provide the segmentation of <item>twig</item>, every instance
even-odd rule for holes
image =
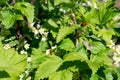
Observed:
[[[34,5],[35,1],[36,0],[31,0],[31,4]]]
[[[75,29],[75,44],[77,47],[78,43],[79,34],[77,29]],[[74,13],[73,12],[72,16],[74,24],[77,24],[76,18]]]
[[[16,2],[16,0],[12,0],[12,3],[11,1],[10,5],[14,5]]]

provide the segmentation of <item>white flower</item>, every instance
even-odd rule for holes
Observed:
[[[19,54],[27,54],[27,51],[23,50],[19,52],[21,53]]]
[[[41,40],[42,41],[46,41],[47,39],[47,38],[43,36]]]
[[[120,45],[117,45],[116,47],[116,51],[119,55],[120,53]]]
[[[25,80],[32,80],[31,76],[30,76]]]
[[[6,44],[3,48],[7,50],[11,48],[9,44]]]
[[[114,62],[114,64],[116,67],[120,67],[120,61],[118,62]]]
[[[36,36],[39,32],[38,30],[34,30],[33,32]]]
[[[31,62],[32,58],[31,60],[31,57],[28,57],[27,60],[27,62]]]
[[[53,46],[50,48],[54,49],[58,46],[55,46],[57,45]]]
[[[44,36],[47,37],[48,36],[48,32],[44,32]]]
[[[119,62],[120,61],[120,57],[114,56],[113,55],[113,59],[115,62]]]
[[[30,44],[25,44],[24,47],[27,51],[30,47]]]
[[[119,20],[120,18],[120,14],[118,16],[117,14],[114,18],[113,16],[113,20]]]
[[[29,27],[33,27],[34,23],[34,22],[30,24],[29,23]]]
[[[82,6],[87,6],[87,4],[86,3],[82,3]]]
[[[110,48],[111,48],[116,44],[111,40],[109,41],[111,42],[106,45]]]
[[[26,75],[27,76],[28,76],[30,71],[25,71]]]
[[[19,77],[21,78],[18,80],[23,80],[24,75],[22,73]]]
[[[60,9],[59,11],[64,13],[65,15],[66,12],[67,11],[61,8]]]
[[[40,34],[44,34],[44,28],[40,28],[39,31]]]
[[[87,3],[89,6],[93,6],[92,5],[90,1],[87,1]]]
[[[46,51],[46,55],[50,55],[50,49],[47,49]]]

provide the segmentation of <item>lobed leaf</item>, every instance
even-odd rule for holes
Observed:
[[[74,43],[68,38],[66,39],[64,39],[59,46],[61,50],[62,49],[63,49],[67,51],[71,51],[74,47]]]
[[[58,43],[68,35],[74,32],[75,28],[73,27],[64,27],[60,29],[59,30],[56,41]]]
[[[52,74],[49,78],[49,80],[72,80],[72,72],[71,72],[68,70],[61,70],[63,71],[59,71]]]
[[[14,8],[20,11],[21,11],[22,14],[25,15],[25,16],[30,24],[31,23],[32,23],[34,19],[34,6],[29,3],[25,2],[17,2],[14,6]]]
[[[1,80],[3,79],[6,80],[16,80],[21,73],[25,71],[26,63],[26,56],[24,55],[20,55],[13,49],[5,50],[2,48],[0,48],[1,53],[0,54],[0,74],[1,72],[6,73],[4,75],[0,75]]]
[[[35,75],[35,80],[43,79],[48,77],[55,72],[56,72],[56,71],[60,66],[62,64],[62,60],[58,57],[54,55],[50,56],[48,56],[48,60],[47,60],[40,64]]]

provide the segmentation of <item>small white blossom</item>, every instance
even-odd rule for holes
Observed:
[[[54,49],[58,46],[55,46],[57,45],[53,46],[50,48]]]
[[[21,78],[18,80],[23,80],[24,75],[22,73],[19,77]]]
[[[25,44],[24,47],[27,51],[30,47],[30,44]]]
[[[31,57],[28,57],[27,60],[27,62],[31,62],[32,58],[31,60]]]
[[[25,70],[26,76],[28,76],[30,71],[27,70],[26,72]]]
[[[89,6],[93,6],[92,5],[90,1],[87,1],[87,3]]]
[[[34,30],[33,32],[36,36],[39,32],[38,30]]]
[[[120,45],[117,45],[116,47],[116,51],[119,55],[120,53]]]
[[[30,76],[25,80],[32,80],[31,76]]]
[[[113,55],[113,60],[116,62],[120,61],[120,57],[114,56]]]
[[[82,6],[87,6],[87,4],[86,3],[82,3]]]
[[[109,41],[111,42],[106,45],[110,48],[111,48],[116,44],[111,40]]]
[[[47,39],[47,38],[43,36],[41,40],[42,41],[46,41]]]
[[[46,55],[50,55],[50,49],[47,49],[46,51]]]
[[[67,11],[61,8],[60,9],[59,11],[64,13],[65,15],[66,12]]]
[[[11,48],[10,44],[6,44],[3,48],[7,50]]]
[[[30,24],[29,23],[29,27],[33,27],[34,23],[34,22]]]
[[[44,34],[44,28],[40,28],[39,31],[40,34]]]
[[[120,67],[120,61],[118,62],[114,62],[114,64],[116,67]]]
[[[19,54],[27,54],[27,51],[23,50],[19,52],[21,53]]]
[[[118,16],[117,14],[114,18],[113,16],[113,20],[119,20],[120,18],[120,14]]]
[[[44,32],[44,36],[47,37],[48,36],[48,32]]]

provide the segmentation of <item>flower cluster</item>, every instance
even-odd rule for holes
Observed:
[[[111,50],[113,54],[111,55],[113,55],[112,60],[113,58],[114,62],[113,64],[117,67],[120,67],[120,45],[115,45],[115,43],[111,40],[109,44],[107,45]]]
[[[41,25],[40,27],[40,22],[38,22],[36,27],[35,28],[32,24],[30,27],[32,31],[34,34],[35,38],[38,38],[40,33],[42,35],[42,39],[40,40],[45,41],[47,40],[48,32],[46,31],[45,30]]]

